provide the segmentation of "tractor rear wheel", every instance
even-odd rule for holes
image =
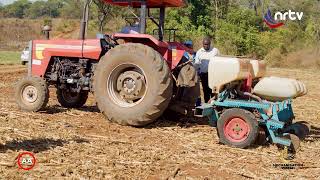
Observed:
[[[73,92],[69,92],[64,89],[60,89],[58,88],[56,92],[58,101],[62,107],[69,108],[79,108],[83,106],[86,102],[88,97],[88,91],[80,91],[79,93]]]
[[[43,109],[47,105],[49,97],[49,92],[48,87],[46,81],[39,77],[26,77],[18,82],[15,91],[16,102],[18,106],[21,110],[27,111],[36,112]]]
[[[259,129],[257,120],[256,120],[254,115],[250,112],[246,110],[237,108],[233,108],[225,111],[218,120],[217,125],[218,133],[220,140],[221,143],[234,147],[243,148],[249,147],[251,145],[256,141],[258,135]]]
[[[99,109],[111,121],[122,125],[143,126],[156,120],[164,111],[167,107],[171,99],[173,84],[170,70],[163,57],[156,51],[150,47],[140,44],[127,43],[112,49],[99,61],[97,68],[94,74],[94,86],[93,84],[95,99]]]

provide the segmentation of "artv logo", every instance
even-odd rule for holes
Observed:
[[[274,17],[272,17],[272,14],[269,8],[268,10],[264,17],[264,21],[271,29],[280,27],[284,25],[284,23],[282,22],[277,21],[279,20],[284,21],[288,19],[294,21],[298,19],[298,20],[302,20],[303,14],[303,12],[294,12],[290,10],[287,12],[283,12],[285,13],[279,12],[275,13]]]

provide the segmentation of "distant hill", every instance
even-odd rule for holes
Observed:
[[[40,39],[44,38],[42,31],[43,19],[22,19],[8,18],[0,19],[0,50],[20,50],[24,48],[30,40],[36,39]],[[53,30],[51,33],[51,39],[57,39],[62,38],[66,39],[71,38],[75,39],[78,38],[79,32],[79,20],[71,20],[53,19],[52,22]]]
[[[28,43],[28,41],[36,39],[42,39],[45,37],[42,33],[42,27],[46,19],[30,19],[4,18],[0,18],[0,51],[3,50],[22,50]],[[77,39],[79,36],[80,24],[80,20],[76,19],[63,19],[57,18],[55,19],[51,19],[52,23],[52,30],[50,33],[50,39]],[[123,25],[123,20],[119,19],[111,20],[105,32],[107,33],[116,32],[120,30]],[[94,38],[98,32],[93,20],[89,21],[89,29],[87,35],[88,38]]]

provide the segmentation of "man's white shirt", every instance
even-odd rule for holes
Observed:
[[[198,50],[196,54],[195,59],[194,65],[196,69],[199,73],[206,73],[208,72],[208,68],[209,62],[211,58],[220,54],[218,49],[214,48],[211,48],[211,49],[207,51],[203,48],[202,48]]]

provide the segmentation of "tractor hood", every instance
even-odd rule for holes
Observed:
[[[180,7],[185,5],[184,0],[146,0],[147,6],[149,8],[170,7]],[[141,1],[137,0],[103,0],[107,3],[115,5],[124,6],[140,7],[141,5]]]

